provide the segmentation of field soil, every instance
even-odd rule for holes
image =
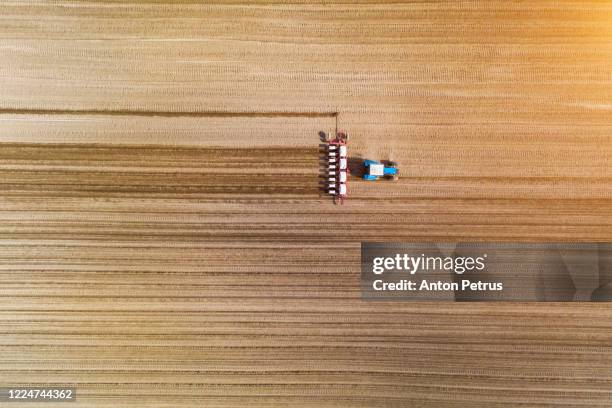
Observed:
[[[80,407],[517,407],[610,407],[612,395],[612,307],[594,303],[539,303],[366,302],[360,299],[360,242],[507,241],[599,242],[612,240],[612,5],[609,1],[501,2],[402,2],[216,1],[206,5],[193,1],[0,1],[0,386],[70,384],[77,388],[77,402],[53,406]],[[347,201],[340,207],[324,192],[322,133],[349,132],[352,174]],[[401,172],[399,181],[364,182],[358,175],[365,158],[397,161]]]

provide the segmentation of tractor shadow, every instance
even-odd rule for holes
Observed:
[[[361,156],[356,156],[352,157],[348,156],[348,166],[351,176],[354,177],[362,178],[365,173],[364,160]]]

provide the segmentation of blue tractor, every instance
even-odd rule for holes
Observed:
[[[399,177],[399,172],[397,167],[397,163],[390,161],[385,163],[366,159],[364,162],[365,171],[363,177],[364,180],[377,180],[382,177],[388,178],[397,181]]]

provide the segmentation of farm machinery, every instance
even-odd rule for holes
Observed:
[[[399,177],[399,172],[396,163],[392,161],[384,162],[385,163],[366,159],[364,162],[365,171],[362,179],[370,181],[377,180],[382,177],[391,179],[397,181]]]
[[[338,131],[335,138],[328,140],[327,152],[328,160],[328,176],[327,187],[329,194],[333,195],[335,203],[342,204],[344,199],[347,195],[347,185],[349,169],[348,162],[347,150],[348,135],[342,131]]]
[[[329,194],[333,195],[335,204],[342,204],[348,193],[347,186],[348,176],[350,171],[348,160],[348,134],[343,131],[338,131],[333,139],[327,138],[327,190]],[[363,172],[362,179],[368,181],[374,181],[382,178],[396,181],[399,177],[399,170],[396,162],[390,161],[376,161],[367,159],[363,161]]]

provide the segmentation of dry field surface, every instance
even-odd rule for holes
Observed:
[[[612,407],[612,306],[604,304],[363,302],[359,290],[360,241],[612,241],[612,3],[608,1],[495,2],[491,1],[388,2],[232,1],[14,1],[0,1],[0,386],[31,384],[74,384],[79,399],[65,407],[517,407]],[[403,175],[397,183],[350,180],[351,198],[338,207],[321,191],[319,131],[348,130],[353,158],[395,159]]]

